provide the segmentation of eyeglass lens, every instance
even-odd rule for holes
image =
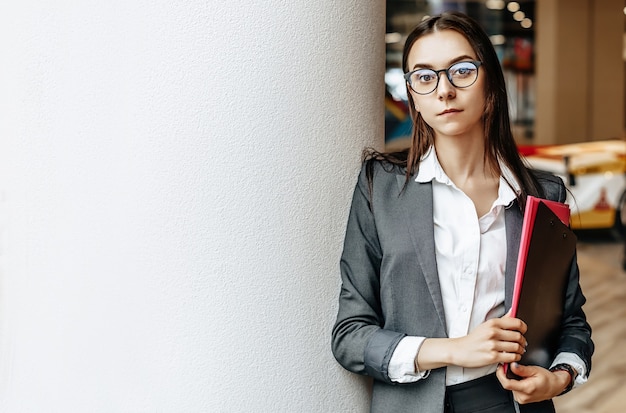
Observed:
[[[478,76],[478,70],[476,64],[469,62],[459,62],[451,66],[447,69],[436,71],[429,69],[421,69],[411,72],[409,80],[410,87],[417,93],[424,94],[432,92],[437,88],[440,76],[439,72],[445,72],[449,81],[457,88],[463,88],[471,86],[476,80]]]

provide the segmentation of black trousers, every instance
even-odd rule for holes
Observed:
[[[494,373],[471,381],[446,387],[446,396],[444,413],[516,413],[512,392],[503,389]],[[555,413],[554,407],[552,401],[548,401],[520,406],[520,412],[525,413]]]

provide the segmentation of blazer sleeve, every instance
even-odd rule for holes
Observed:
[[[576,354],[585,362],[588,374],[591,369],[591,358],[594,351],[594,344],[591,338],[591,334],[592,330],[586,319],[586,316],[582,308],[586,301],[579,283],[580,277],[579,268],[577,262],[577,256],[575,255],[571,266],[569,280],[566,291],[561,335],[557,354],[563,352],[568,352]],[[553,175],[545,174],[537,177],[545,192],[546,198],[565,203],[567,194],[565,185],[561,179]]]
[[[388,367],[391,356],[398,343],[406,334],[385,330],[380,300],[380,269],[382,258],[382,252],[377,233],[375,218],[371,207],[367,179],[364,166],[361,171],[353,196],[340,263],[342,285],[340,290],[338,314],[332,333],[332,350],[336,359],[344,368],[355,373],[368,375],[385,382],[392,383],[388,376]]]

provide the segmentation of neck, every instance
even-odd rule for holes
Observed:
[[[483,134],[477,134],[473,136],[437,136],[435,139],[435,148],[438,160],[444,170],[450,179],[455,183],[460,184],[472,179],[489,179],[494,177],[485,157],[485,140]]]
[[[488,212],[498,196],[499,180],[499,172],[492,169],[485,156],[485,141],[483,135],[479,135],[475,138],[466,135],[454,137],[435,137],[435,150],[440,164],[451,181],[473,201],[478,217],[481,217]]]

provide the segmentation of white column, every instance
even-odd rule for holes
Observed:
[[[367,411],[365,383],[337,366],[330,352],[330,332],[335,316],[339,285],[338,264],[346,218],[363,146],[383,145],[384,2],[352,0],[242,1],[29,1],[0,4],[0,332],[0,412],[328,412]]]

